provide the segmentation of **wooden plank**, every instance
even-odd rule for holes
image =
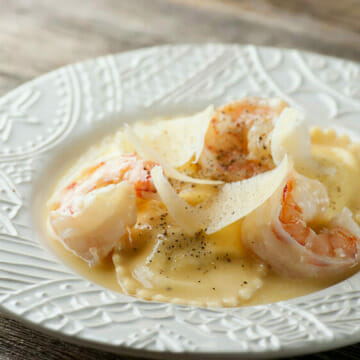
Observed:
[[[87,2],[83,0],[63,0],[59,2],[51,2],[44,0],[36,0],[27,2],[0,0],[1,19],[0,24],[0,89],[2,93],[25,81],[63,65],[95,56],[147,46],[168,43],[201,42],[207,41],[245,43],[294,47],[360,60],[360,36],[359,23],[354,20],[359,17],[360,3],[352,5],[352,0],[342,0],[342,7],[333,5],[325,12],[327,0],[320,0],[321,5],[312,5],[312,1],[284,2],[279,1],[191,0],[134,0],[130,1],[98,0]],[[314,11],[311,15],[305,9]]]
[[[114,360],[119,358],[113,354],[67,343],[28,328],[13,320],[7,319],[0,317],[0,360],[12,360],[16,359],[39,360],[54,360],[69,359],[84,360],[88,359],[95,360]],[[130,360],[134,357],[122,356],[121,360]]]

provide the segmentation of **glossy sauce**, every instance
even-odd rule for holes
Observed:
[[[192,273],[188,271],[187,275],[190,281],[187,293],[183,292],[183,288],[176,289],[169,294],[168,290],[159,291],[156,295],[149,292],[135,291],[137,283],[132,294],[145,299],[153,298],[159,301],[170,301],[175,299],[175,302],[186,304],[216,306],[248,306],[275,302],[305,295],[318,291],[334,284],[343,279],[320,280],[308,279],[290,279],[284,278],[269,271],[262,279],[262,285],[253,294],[249,299],[236,299],[235,291],[245,286],[241,281],[237,281],[237,270],[242,270],[241,263],[235,261],[229,265],[218,269],[217,275],[210,277],[205,277],[196,272],[196,277],[192,279]],[[86,262],[76,256],[68,250],[58,241],[54,239],[50,239],[51,245],[55,251],[66,264],[82,276],[95,283],[111,290],[124,293],[124,291],[118,282],[114,265],[110,257],[105,262],[100,265],[90,268]],[[210,282],[221,284],[214,293]],[[201,279],[203,287],[198,286],[196,279]],[[198,299],[200,294],[203,299]],[[217,235],[221,237],[221,232]]]

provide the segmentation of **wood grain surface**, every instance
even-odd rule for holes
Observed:
[[[129,50],[141,47],[171,43],[217,42],[244,43],[300,48],[360,61],[360,0],[176,0],[21,0],[0,0],[0,96],[26,81],[63,65],[101,55]],[[119,356],[70,344],[32,330],[15,321],[0,316],[0,360],[36,359],[40,360],[65,359],[92,359],[96,360],[131,359],[126,356]],[[298,359],[360,359],[360,344],[334,351]]]

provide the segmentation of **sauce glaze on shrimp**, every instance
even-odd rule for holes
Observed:
[[[115,246],[128,246],[129,242],[125,240],[126,228],[135,225],[137,215],[136,198],[156,198],[156,190],[152,182],[150,171],[157,163],[142,160],[135,154],[124,154],[98,163],[85,169],[69,184],[59,190],[48,202],[49,216],[49,225],[59,240],[71,251],[91,264],[96,264],[109,254]]]
[[[219,108],[211,121],[205,136],[204,148],[198,162],[201,168],[201,175],[228,182],[236,181],[252,177],[260,173],[273,169],[275,166],[271,154],[271,146],[270,148],[271,135],[275,122],[281,114],[282,110],[288,106],[284,101],[276,98],[267,100],[253,97],[249,97],[240,101],[234,102]]]
[[[280,189],[260,207],[244,219],[242,233],[244,244],[281,275],[296,277],[327,277],[347,272],[359,263],[360,257],[360,227],[352,218],[352,212],[346,208],[339,214],[328,222],[325,217],[329,206],[329,200],[325,187],[319,182],[300,175],[294,172],[287,181],[284,187]]]

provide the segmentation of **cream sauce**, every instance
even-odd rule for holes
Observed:
[[[144,287],[132,277],[131,271],[124,269],[131,264],[132,268],[145,257],[146,250],[137,257],[133,256],[129,257],[118,272],[122,285],[118,283],[116,268],[110,256],[101,264],[90,268],[87,263],[65,248],[60,242],[53,238],[49,238],[50,245],[62,260],[71,268],[82,276],[95,283],[111,290],[136,296],[148,300],[153,300],[185,304],[213,306],[213,307],[248,306],[276,302],[302,296],[318,291],[334,284],[343,279],[320,280],[312,279],[288,279],[268,271],[258,263],[258,276],[251,275],[251,280],[244,276],[243,267],[244,263],[239,258],[229,263],[222,260],[217,266],[217,271],[211,271],[207,275],[195,269],[187,270],[173,280],[179,286],[179,278],[183,277],[183,283],[181,287],[169,290],[165,286],[150,290]],[[239,228],[235,231],[234,227],[230,226],[216,234],[215,239],[221,239],[223,234],[228,243],[239,243],[237,235]],[[247,287],[254,285],[253,280],[258,278],[262,285],[255,291],[247,290]],[[251,294],[249,299],[239,296],[238,291],[243,291],[243,294]],[[242,274],[240,278],[237,273]]]

